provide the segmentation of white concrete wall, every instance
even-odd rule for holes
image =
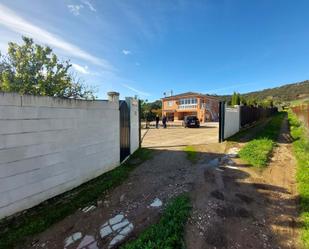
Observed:
[[[0,218],[31,207],[43,201],[73,188],[117,166],[120,159],[119,102],[71,100],[47,97],[21,96],[14,94],[6,94],[0,93]],[[133,138],[132,145],[136,148],[135,140]],[[131,125],[136,127],[135,123]]]
[[[127,103],[129,104],[130,112],[130,152],[131,154],[135,152],[139,147],[139,114],[138,107],[139,109],[138,101],[137,99],[131,98],[126,98]]]
[[[224,139],[225,139],[237,133],[240,129],[240,106],[236,106],[232,108],[225,107],[225,114],[224,131]]]

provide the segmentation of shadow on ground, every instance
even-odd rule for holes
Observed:
[[[185,192],[190,194],[192,205],[192,212],[187,224],[184,237],[187,249],[212,248],[297,248],[295,242],[296,230],[301,224],[297,222],[295,207],[298,199],[292,195],[289,189],[261,179],[259,173],[236,159],[227,157],[224,146],[217,144],[195,146],[198,152],[198,162],[194,163],[188,161],[182,147],[174,147],[170,146],[152,149],[153,158],[143,163],[131,172],[129,178],[118,187],[104,195],[98,202],[95,209],[90,212],[85,213],[80,210],[51,227],[46,231],[29,239],[26,243],[18,248],[40,248],[55,249],[63,248],[65,239],[74,233],[81,232],[82,236],[93,236],[98,248],[107,248],[113,238],[112,236],[101,238],[100,233],[100,227],[112,217],[118,214],[123,214],[134,226],[133,231],[114,248],[118,248],[127,241],[136,239],[144,229],[158,221],[166,203],[173,197]],[[160,199],[164,204],[160,207],[149,207],[156,198]],[[80,245],[81,239],[70,245],[66,249],[76,249]],[[280,233],[275,232],[279,227]]]

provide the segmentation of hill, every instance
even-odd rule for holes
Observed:
[[[307,81],[300,82],[298,83],[288,84],[278,87],[266,89],[259,91],[252,92],[244,94],[242,94],[243,97],[248,98],[253,98],[258,100],[259,101],[272,97],[274,99],[272,100],[285,101],[290,101],[299,99],[303,99],[309,97],[309,80],[305,80]]]

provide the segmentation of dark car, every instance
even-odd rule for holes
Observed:
[[[184,118],[183,125],[185,128],[188,127],[193,127],[198,128],[200,127],[200,123],[197,117],[195,116],[185,116]]]

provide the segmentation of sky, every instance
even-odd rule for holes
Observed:
[[[230,94],[234,91],[244,93],[309,79],[309,1],[292,0],[153,0],[34,0],[0,0],[0,52],[5,54],[10,41],[21,43],[21,35],[33,38],[36,43],[50,46],[62,61],[69,60],[72,64],[72,71],[88,85],[96,88],[99,99],[106,99],[107,91],[119,91],[122,99],[127,96],[135,96],[152,101],[163,97],[163,93],[172,91],[176,94],[191,91],[212,94]]]

